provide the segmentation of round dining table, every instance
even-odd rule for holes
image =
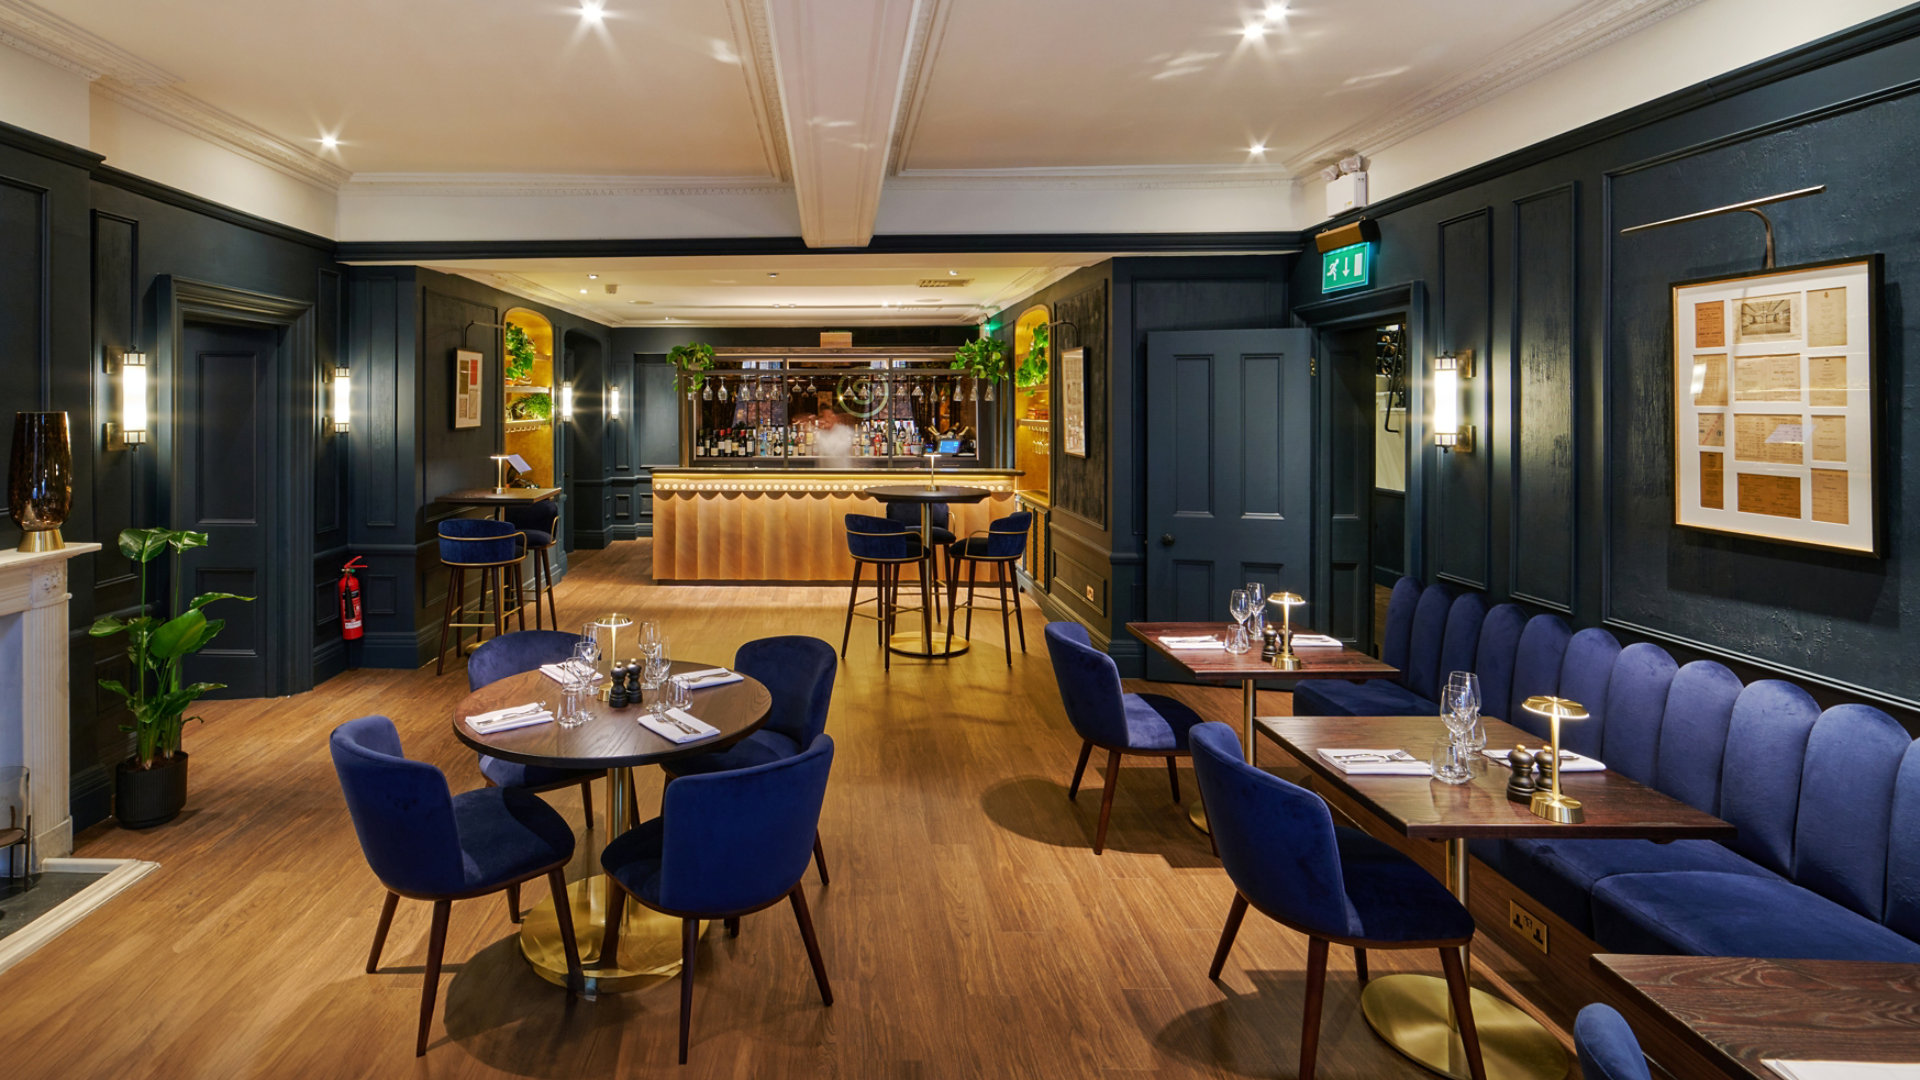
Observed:
[[[889,647],[894,653],[924,658],[950,657],[966,652],[970,646],[967,639],[952,632],[950,625],[943,646],[936,649],[933,643],[933,615],[938,613],[937,598],[933,596],[931,577],[935,555],[932,540],[931,506],[935,504],[978,503],[993,494],[986,488],[929,484],[909,484],[877,486],[865,489],[864,494],[883,503],[904,503],[919,506],[921,548],[929,562],[920,571],[922,602],[920,632],[897,632],[889,638]]]
[[[586,722],[565,728],[556,721],[488,734],[478,733],[466,722],[469,716],[538,701],[558,715],[565,698],[561,685],[537,670],[500,680],[468,695],[455,710],[452,729],[461,742],[481,753],[521,764],[580,770],[606,769],[609,779],[606,841],[635,827],[632,768],[661,763],[731,745],[759,728],[770,714],[772,699],[766,686],[753,678],[693,692],[690,713],[719,730],[718,736],[688,744],[674,744],[639,723],[642,705],[613,709],[602,696],[585,695]],[[568,896],[589,995],[636,988],[678,972],[681,964],[681,921],[628,901],[619,925],[608,921],[610,889],[618,888],[609,876],[595,871],[569,885]],[[520,934],[521,949],[539,976],[556,985],[566,985],[567,966],[552,898],[526,912]],[[675,675],[722,666],[675,659],[670,670]]]

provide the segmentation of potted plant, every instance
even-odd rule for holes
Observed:
[[[505,344],[507,356],[505,373],[508,383],[518,385],[531,385],[533,368],[537,358],[537,353],[531,338],[523,327],[509,323],[505,330]]]
[[[958,346],[949,369],[966,372],[984,385],[984,398],[990,402],[993,398],[993,386],[1007,377],[1008,369],[1008,349],[1005,343],[991,337],[983,337]]]
[[[1049,369],[1048,349],[1049,341],[1048,326],[1043,323],[1034,327],[1031,334],[1031,343],[1027,354],[1013,375],[1016,386],[1022,389],[1031,389],[1044,384],[1047,380]]]
[[[202,609],[217,600],[252,600],[232,593],[212,592],[194,597],[186,609],[164,617],[145,613],[127,619],[109,615],[95,620],[89,632],[98,639],[126,632],[133,687],[116,680],[100,679],[99,686],[122,697],[132,715],[132,722],[121,727],[135,734],[135,753],[116,768],[115,814],[124,827],[141,828],[161,824],[177,815],[185,803],[188,755],[181,750],[182,731],[189,706],[206,692],[224,688],[224,684],[200,682],[182,685],[182,669],[185,658],[198,652],[222,630],[225,620],[207,618]],[[182,552],[208,544],[206,533],[158,528],[123,530],[118,539],[120,551],[140,566],[139,597],[147,605],[147,565],[169,549],[175,554],[170,607],[177,610]]]
[[[676,380],[679,387],[691,399],[704,383],[705,373],[714,367],[715,352],[712,346],[706,343],[694,342],[674,346],[668,353],[668,360],[677,370]]]

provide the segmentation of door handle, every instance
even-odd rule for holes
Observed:
[[[1161,546],[1172,547],[1175,543],[1175,538],[1173,534],[1169,533],[1164,533],[1160,539]]]

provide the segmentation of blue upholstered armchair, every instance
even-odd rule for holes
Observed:
[[[1084,742],[1067,796],[1074,801],[1094,747],[1108,750],[1102,799],[1093,845],[1094,854],[1102,853],[1123,754],[1166,758],[1174,803],[1180,802],[1177,758],[1188,756],[1188,732],[1201,719],[1191,708],[1168,696],[1125,693],[1117,666],[1109,655],[1091,646],[1088,630],[1077,622],[1050,622],[1045,629],[1046,641],[1067,717]]]
[[[475,691],[500,680],[568,660],[581,636],[563,631],[537,630],[509,633],[480,645],[468,660],[469,691]],[[605,770],[580,770],[521,764],[481,754],[478,769],[489,782],[503,788],[517,788],[532,792],[544,792],[580,785],[586,826],[593,829],[592,781],[605,775]],[[519,921],[517,896],[509,892],[515,922]]]
[[[844,659],[850,638],[852,622],[862,604],[873,602],[884,669],[890,671],[891,650],[887,643],[897,620],[899,571],[903,565],[921,561],[924,555],[917,527],[890,518],[848,513],[845,517],[848,547],[855,564],[840,654]],[[859,589],[864,570],[869,565],[874,566],[876,595],[869,601],[859,601]]]
[[[394,724],[385,716],[371,716],[343,723],[330,734],[331,754],[364,856],[387,892],[366,969],[374,974],[399,899],[403,896],[434,902],[416,1049],[417,1056],[425,1054],[452,901],[495,893],[545,875],[553,894],[568,963],[570,996],[581,984],[582,977],[563,871],[574,851],[574,834],[559,814],[528,792],[512,789],[484,789],[452,795],[443,774],[434,766],[405,758]]]
[[[823,1003],[830,1006],[833,998],[800,882],[812,851],[834,751],[832,739],[821,733],[802,753],[745,769],[685,776],[668,785],[660,816],[615,839],[601,855],[602,866],[620,887],[610,897],[609,925],[618,925],[628,894],[646,907],[683,919],[679,1061],[687,1062],[699,920],[736,918],[788,900],[796,917]]]
[[[1649,1068],[1636,1037],[1623,1017],[1610,1006],[1595,1002],[1583,1008],[1577,1016],[1574,1028],[1575,1045],[1583,1076],[1588,1080],[1651,1080]]]

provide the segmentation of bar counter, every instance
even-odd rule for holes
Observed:
[[[852,578],[853,563],[846,544],[844,517],[851,512],[884,517],[884,505],[863,493],[870,487],[926,482],[928,469],[837,470],[721,467],[717,468],[654,468],[654,579],[659,582],[786,582],[845,583]],[[942,468],[933,473],[941,484],[983,488],[993,493],[978,504],[953,504],[951,528],[961,538],[1016,510],[1014,495],[1019,470]]]

